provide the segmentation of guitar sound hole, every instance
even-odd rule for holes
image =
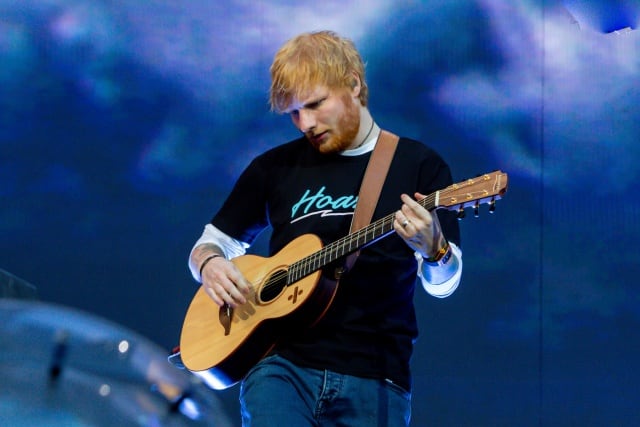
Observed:
[[[280,295],[285,287],[287,286],[287,270],[278,270],[271,275],[266,281],[260,292],[260,301],[267,302],[271,301]]]

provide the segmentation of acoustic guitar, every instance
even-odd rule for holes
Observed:
[[[337,289],[336,280],[326,280],[323,274],[325,268],[341,258],[393,233],[395,212],[326,246],[314,234],[305,234],[293,240],[276,254],[267,258],[248,254],[231,260],[254,287],[245,304],[235,308],[216,305],[201,285],[189,306],[182,326],[178,356],[185,367],[205,380],[214,389],[225,389],[240,381],[252,367],[274,346],[285,327],[290,331],[294,326],[302,331],[316,322],[323,316],[331,303]],[[480,204],[489,203],[489,213],[494,211],[496,201],[504,195],[507,189],[508,175],[499,170],[460,182],[433,193],[418,201],[424,207],[429,210],[444,208],[458,211],[458,218],[464,217],[466,207],[473,207],[477,217]]]

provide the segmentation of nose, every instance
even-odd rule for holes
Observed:
[[[313,112],[305,109],[298,110],[297,126],[301,132],[306,133],[313,130],[316,126],[316,121],[315,116]]]

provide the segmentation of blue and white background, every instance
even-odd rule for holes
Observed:
[[[285,40],[303,31],[331,29],[354,40],[366,61],[372,113],[382,127],[431,144],[451,163],[456,181],[499,168],[509,173],[510,188],[492,216],[483,205],[479,219],[469,213],[461,223],[465,268],[461,286],[451,298],[439,300],[420,292],[416,299],[421,331],[414,356],[413,426],[640,426],[639,380],[640,274],[640,42],[638,1],[464,0],[183,1],[159,0],[0,0],[0,267],[35,285],[41,300],[81,309],[134,330],[168,350],[178,343],[183,315],[197,287],[186,267],[188,251],[250,158],[297,135],[288,118],[268,112],[269,68],[274,52]],[[237,425],[237,387],[217,393]]]

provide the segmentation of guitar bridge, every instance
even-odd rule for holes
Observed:
[[[229,304],[225,304],[219,308],[219,320],[225,331],[225,336],[229,335],[230,333],[231,322],[233,314],[233,309]]]

